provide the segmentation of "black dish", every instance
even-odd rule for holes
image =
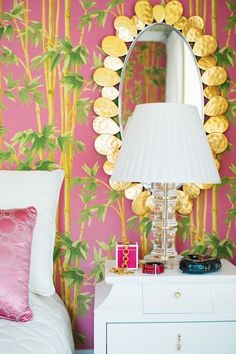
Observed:
[[[196,255],[189,255],[180,260],[179,267],[182,272],[192,274],[201,274],[213,272],[218,271],[222,266],[220,259],[208,256]]]

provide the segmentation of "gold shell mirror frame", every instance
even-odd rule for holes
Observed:
[[[228,100],[222,96],[219,88],[227,79],[227,73],[225,69],[217,65],[214,54],[218,46],[215,38],[204,33],[205,24],[203,19],[199,16],[194,16],[187,18],[183,16],[183,4],[176,0],[169,1],[165,6],[158,4],[153,6],[146,0],[138,0],[135,5],[135,15],[131,18],[124,16],[118,16],[114,22],[115,35],[107,35],[102,42],[102,48],[106,56],[103,63],[103,67],[96,69],[93,76],[95,83],[102,87],[101,96],[94,101],[94,110],[97,116],[93,122],[93,129],[98,135],[95,141],[95,148],[98,153],[107,157],[103,167],[106,174],[111,175],[113,171],[122,141],[118,136],[122,128],[118,117],[120,109],[116,103],[120,93],[116,86],[120,83],[120,71],[124,66],[125,56],[129,53],[128,45],[134,41],[137,36],[155,23],[162,23],[171,26],[180,33],[190,45],[195,56],[200,71],[202,84],[204,85],[203,93],[206,103],[204,107],[205,121],[204,128],[216,162],[217,168],[220,169],[220,163],[217,157],[227,149],[228,141],[224,133],[229,127],[228,119],[224,115],[228,108]],[[132,200],[132,209],[135,215],[148,215],[152,210],[153,206],[150,194],[140,183],[119,183],[110,182],[110,187],[117,191],[123,191],[127,199]],[[206,185],[186,184],[178,194],[177,211],[184,216],[191,213],[193,205],[193,199],[198,197],[202,190],[210,189],[212,185]]]

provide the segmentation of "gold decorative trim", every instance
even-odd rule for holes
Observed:
[[[217,158],[217,154],[222,153],[228,148],[228,141],[224,133],[228,128],[228,122],[224,115],[228,108],[228,103],[226,98],[221,95],[219,88],[227,79],[227,73],[225,69],[217,65],[214,54],[218,46],[216,39],[212,36],[204,33],[205,23],[202,17],[198,16],[192,16],[188,18],[183,16],[183,5],[180,1],[174,0],[168,2],[165,6],[157,4],[153,8],[148,0],[138,0],[135,5],[135,13],[131,18],[124,16],[118,16],[114,22],[115,35],[109,35],[104,38],[102,42],[102,49],[108,55],[104,60],[104,67],[97,69],[94,74],[94,81],[99,85],[103,87],[102,94],[94,103],[94,111],[100,118],[95,118],[94,129],[97,133],[101,132],[95,141],[95,148],[98,153],[106,155],[107,159],[104,163],[104,172],[111,175],[118,154],[118,150],[122,142],[115,135],[115,131],[116,125],[111,124],[110,119],[117,121],[118,109],[117,104],[114,102],[117,98],[115,85],[119,82],[119,75],[115,72],[123,67],[124,58],[120,59],[127,54],[128,48],[127,43],[132,43],[138,33],[150,24],[164,22],[177,28],[190,44],[196,57],[202,77],[202,82],[206,86],[203,93],[207,101],[204,108],[204,112],[206,116],[205,123],[205,129],[216,163],[218,169],[219,167],[219,162]],[[135,183],[131,184],[121,183],[117,184],[110,184],[115,190],[124,191],[124,195],[129,199],[133,199],[132,208],[133,212],[137,215],[143,215],[150,212],[150,207],[146,201],[150,198],[149,193],[140,188],[140,184]],[[192,199],[197,197],[200,190],[209,189],[212,185],[189,185],[183,186],[183,191],[178,191],[178,204],[177,211],[182,214],[187,215],[192,211]]]

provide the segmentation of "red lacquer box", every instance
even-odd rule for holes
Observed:
[[[160,262],[151,262],[149,263],[143,263],[142,268],[142,272],[148,274],[159,274],[164,272],[164,264]]]
[[[125,244],[121,242],[116,244],[116,267],[129,269],[134,270],[138,269],[138,245],[137,243],[133,243]]]

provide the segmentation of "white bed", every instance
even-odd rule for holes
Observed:
[[[75,352],[70,321],[67,311],[62,301],[57,294],[47,297],[45,297],[30,293],[30,304],[33,314],[33,318],[31,321],[23,323],[16,322],[0,319],[0,354],[71,354]]]

